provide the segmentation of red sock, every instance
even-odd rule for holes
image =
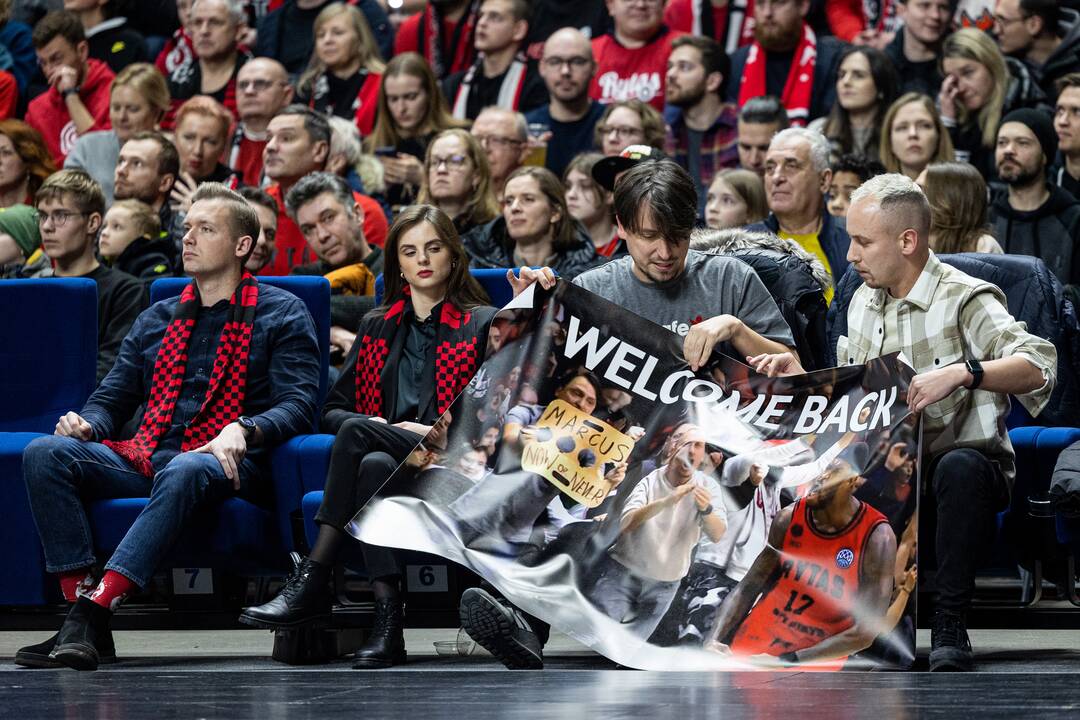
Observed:
[[[88,593],[93,587],[93,581],[92,576],[88,573],[86,568],[64,572],[59,574],[59,583],[64,599],[71,603],[76,602],[79,595]]]
[[[101,581],[89,596],[91,601],[111,611],[115,611],[127,596],[131,590],[138,587],[134,582],[119,573],[109,570],[105,574]]]

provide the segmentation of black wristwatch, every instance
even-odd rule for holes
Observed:
[[[966,388],[970,390],[976,390],[980,385],[983,378],[984,372],[980,362],[975,359],[966,359],[965,364],[966,368],[973,377],[971,384]]]
[[[77,86],[72,88],[69,88],[59,93],[62,99],[66,99],[69,95],[80,93],[81,88]]]
[[[257,424],[251,417],[245,416],[240,416],[237,421],[243,430],[245,435],[245,439],[250,441],[254,436],[258,428]]]
[[[703,509],[698,509],[697,514],[702,517],[708,516],[714,512],[714,508],[711,503]]]
[[[797,652],[793,651],[791,652],[787,652],[780,654],[777,658],[782,662],[787,665],[794,665],[799,663]]]

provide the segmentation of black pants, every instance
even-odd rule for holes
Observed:
[[[1006,482],[996,465],[978,451],[966,447],[945,452],[933,465],[930,501],[933,507],[928,509],[936,516],[935,522],[924,524],[920,517],[920,529],[928,530],[936,525],[934,532],[934,555],[937,567],[935,575],[936,608],[964,612],[970,607],[974,591],[976,570],[986,547],[992,542],[996,526],[996,514],[1007,506],[1009,493]]]
[[[404,461],[423,436],[388,424],[364,419],[351,419],[343,423],[334,441],[323,500],[315,519],[316,523],[329,525],[343,531],[358,511],[376,494],[400,463]],[[361,543],[365,566],[369,577],[374,578],[400,574],[401,570],[392,549]]]

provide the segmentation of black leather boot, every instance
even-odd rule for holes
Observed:
[[[55,640],[55,645],[49,657],[60,664],[78,670],[96,670],[100,661],[100,652],[96,642],[103,632],[108,632],[108,625],[113,612],[84,597],[79,597],[69,613]]]
[[[23,647],[17,651],[14,661],[16,665],[31,668],[56,668],[63,667],[62,663],[49,657],[51,653],[55,648],[59,632],[50,638],[40,643]],[[113,638],[109,628],[106,624],[99,632],[94,644],[99,655],[99,664],[112,664],[117,662]]]
[[[330,618],[332,599],[327,586],[331,568],[302,557],[292,552],[294,570],[277,596],[265,604],[245,609],[239,617],[240,622],[250,626],[272,629],[287,629],[310,625],[326,624]]]
[[[353,669],[369,669],[384,668],[404,663],[407,658],[403,635],[404,609],[400,599],[382,599],[375,602],[375,620],[371,635],[366,643],[354,653]]]

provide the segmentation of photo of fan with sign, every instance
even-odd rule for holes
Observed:
[[[911,370],[894,355],[859,365],[771,379],[718,352],[694,373],[682,359],[682,338],[574,285],[559,281],[550,291],[534,283],[493,319],[485,363],[444,416],[445,450],[420,447],[351,523],[348,531],[366,543],[439,554],[474,571],[537,625],[549,624],[624,666],[648,669],[735,669],[793,664],[820,669],[876,667],[907,662],[913,653],[913,533],[907,532],[916,513],[918,425],[905,404]],[[911,538],[898,553],[897,537]]]

